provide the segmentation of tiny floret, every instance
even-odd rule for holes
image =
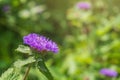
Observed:
[[[43,36],[39,35],[35,33],[30,33],[32,34],[29,34],[23,37],[24,44],[26,44],[30,46],[32,48],[40,52],[46,51],[50,51],[56,53],[60,50],[59,49],[56,43],[49,39]]]
[[[111,77],[116,77],[118,73],[116,71],[106,68],[104,68],[100,70],[100,74]]]

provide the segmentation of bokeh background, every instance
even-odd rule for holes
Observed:
[[[11,67],[14,61],[15,61],[19,58],[23,59],[24,55],[19,54],[15,50],[18,46],[19,44],[23,44],[22,37],[30,33],[37,33],[48,37],[54,41],[59,45],[60,51],[59,53],[51,56],[51,57],[46,63],[49,68],[55,79],[56,80],[107,80],[108,78],[108,77],[104,76],[99,73],[100,69],[104,68],[108,68],[116,70],[118,72],[118,76],[115,78],[109,78],[110,79],[116,80],[120,80],[120,75],[119,77],[120,71],[120,4],[120,0],[84,0],[82,1],[87,1],[92,6],[88,9],[82,9],[76,8],[76,4],[82,0],[0,0],[0,75],[6,70],[10,67]],[[30,72],[28,80],[47,80],[36,68],[32,68]]]

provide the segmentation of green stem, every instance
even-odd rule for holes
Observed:
[[[30,70],[31,66],[31,64],[29,64],[28,68],[23,79],[24,80],[26,80]]]

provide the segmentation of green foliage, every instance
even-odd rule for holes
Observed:
[[[22,80],[22,76],[18,73],[20,72],[16,72],[13,68],[9,68],[8,70],[4,72],[0,78],[0,80]]]
[[[35,62],[37,63],[37,66],[41,73],[42,72],[48,79],[49,80],[53,80],[53,77],[49,71],[46,65],[45,64],[45,63],[41,55],[39,53],[38,56],[36,52],[36,56],[32,57],[34,56],[29,56],[28,58],[24,60],[20,60],[20,59],[15,62],[14,61],[13,68],[9,68],[8,70],[3,73],[0,79],[1,80],[22,80],[22,76],[18,76],[21,75],[21,70],[24,68],[22,67],[28,64],[31,64]],[[31,55],[32,53],[29,47],[23,45],[19,45],[19,47],[15,50],[20,52],[22,53],[25,53]],[[33,57],[38,57],[36,59]]]
[[[43,60],[42,56],[37,58],[36,57],[37,65],[37,66],[41,73],[43,73],[48,79],[49,80],[53,80],[53,77],[49,71],[46,65],[45,64],[44,60]]]
[[[32,55],[32,51],[31,51],[30,47],[22,45],[19,45],[17,49],[16,50],[16,51],[30,55]]]
[[[23,78],[22,73],[21,75],[21,71],[22,67],[26,65],[27,64],[29,64],[35,62],[35,59],[32,57],[27,58],[29,59],[23,60],[17,60],[14,64],[12,68],[10,68],[1,75],[0,80],[22,80]]]
[[[34,58],[35,57],[29,57],[28,59],[24,60],[18,60],[14,63],[14,67],[19,69],[20,68],[21,68],[25,65],[32,63],[36,61]]]
[[[30,57],[26,60],[21,61],[23,60],[18,60],[14,63],[14,67],[19,68],[23,68],[21,67],[27,64],[34,63],[32,62],[37,62],[37,66],[41,73],[42,72],[49,80],[53,80],[53,78],[51,74],[46,66],[44,61],[41,55],[37,53],[36,52],[36,56],[38,58],[34,59],[34,57]],[[35,54],[33,54],[31,50],[28,46],[20,45],[19,46],[16,50],[17,51],[23,53],[25,53],[31,55],[31,54],[35,55]],[[38,54],[38,55],[37,56],[37,54]]]

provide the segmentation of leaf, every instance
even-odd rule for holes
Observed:
[[[34,58],[35,57],[29,57],[28,59],[24,60],[18,60],[14,63],[14,67],[19,68],[20,68],[25,65],[28,64],[32,63],[36,61]]]
[[[22,80],[22,76],[18,73],[20,72],[14,70],[14,68],[10,68],[2,74],[0,78],[0,80]]]
[[[29,57],[28,59],[22,60],[18,60],[14,63],[13,68],[10,68],[1,75],[0,80],[22,80],[22,75],[21,77],[20,72],[23,65],[24,67],[24,65],[32,63],[36,61],[34,58],[35,57]]]
[[[25,53],[26,55],[26,53],[30,55],[32,54],[32,53],[31,49],[27,46],[21,45],[20,44],[16,50],[17,51],[23,53]]]
[[[2,74],[0,78],[0,80],[7,80],[9,76],[10,76],[13,71],[13,68],[10,68]]]
[[[49,80],[53,80],[53,77],[49,71],[46,65],[45,64],[45,63],[42,57],[39,57],[35,60],[37,60],[37,66],[41,73],[43,73],[48,79]]]

